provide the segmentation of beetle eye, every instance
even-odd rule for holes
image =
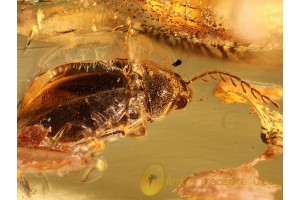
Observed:
[[[182,96],[180,96],[175,103],[177,111],[178,109],[182,109],[187,105],[188,101],[187,98],[186,98]]]

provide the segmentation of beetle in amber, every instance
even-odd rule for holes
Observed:
[[[137,65],[131,63],[126,59],[116,59],[106,63],[99,61],[88,61],[65,64],[49,70],[38,76],[25,93],[18,109],[18,170],[23,173],[41,173],[54,172],[60,175],[81,170],[86,167],[90,167],[81,181],[91,181],[96,178],[91,176],[91,171],[102,171],[105,165],[94,156],[103,151],[107,142],[117,140],[123,137],[130,137],[134,139],[142,138],[146,133],[148,123],[165,117],[170,111],[184,108],[192,100],[192,95],[189,85],[195,81],[200,80],[205,82],[209,80],[220,80],[241,88],[245,92],[266,103],[271,103],[277,107],[277,104],[239,78],[228,73],[219,71],[210,71],[197,76],[188,81],[184,81],[179,75],[152,62],[144,61]]]

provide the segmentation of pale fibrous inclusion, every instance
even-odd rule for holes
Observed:
[[[260,63],[265,63],[278,66],[282,63],[282,4],[280,0],[273,1],[269,0],[263,2],[246,0],[234,1],[227,0],[223,1],[212,0],[208,1],[188,0],[163,0],[130,0],[126,1],[114,0],[89,0],[65,1],[28,1],[19,1],[18,8],[18,33],[32,39],[44,41],[66,41],[70,44],[77,45],[81,43],[75,39],[89,33],[97,33],[103,31],[115,31],[142,34],[169,45],[178,48],[201,55],[217,58]]]
[[[281,186],[267,181],[260,177],[258,170],[254,168],[255,165],[263,161],[273,159],[282,153],[282,148],[277,146],[269,146],[268,148],[261,156],[239,166],[234,168],[224,169],[217,169],[201,172],[195,172],[190,176],[186,177],[180,185],[175,189],[178,195],[189,200],[200,199],[227,200],[244,200],[242,199],[253,200],[259,199],[268,200],[275,200],[274,194],[283,188]]]

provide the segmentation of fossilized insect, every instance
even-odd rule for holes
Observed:
[[[98,178],[91,175],[97,168],[99,172],[104,169],[106,165],[94,156],[103,151],[107,142],[119,139],[126,136],[136,139],[142,138],[147,133],[147,123],[164,118],[170,111],[184,108],[192,99],[192,93],[189,85],[198,80],[206,82],[218,79],[241,89],[246,94],[251,95],[258,100],[278,107],[277,104],[244,81],[238,77],[222,71],[208,71],[185,82],[179,75],[152,62],[148,61],[141,62],[137,65],[131,63],[126,59],[116,59],[106,63],[99,61],[82,61],[62,65],[47,71],[37,77],[26,92],[18,110],[18,170],[24,173],[54,172],[63,175],[90,166],[82,181],[90,181]]]
[[[252,106],[260,116],[262,123],[262,140],[267,144],[282,145],[282,132],[277,132],[277,124],[282,125],[282,119],[266,108],[264,104],[279,106],[260,90],[253,87],[238,77],[222,71],[209,71],[187,81],[183,80],[179,75],[157,64],[148,61],[134,62],[143,59],[145,41],[136,46],[131,43],[138,39],[136,35],[143,35],[170,46],[201,55],[224,60],[242,60],[263,64],[282,65],[282,11],[276,8],[282,1],[271,1],[256,5],[251,1],[204,1],[180,0],[176,1],[146,0],[132,0],[122,1],[118,0],[60,1],[18,1],[18,34],[28,37],[26,49],[33,40],[57,42],[62,45],[60,50],[50,55],[41,66],[43,73],[35,79],[19,104],[18,119],[18,175],[19,185],[29,197],[33,191],[23,173],[43,173],[52,172],[62,175],[87,168],[80,181],[85,182],[96,180],[100,177],[107,164],[97,155],[105,149],[106,143],[128,136],[134,139],[142,138],[146,133],[148,123],[166,117],[169,112],[176,109],[183,109],[192,99],[191,84],[198,80],[205,82],[218,79],[223,84],[228,84],[250,99],[248,103],[259,100],[260,104]],[[66,60],[59,64],[47,62],[65,56]],[[114,59],[125,54],[115,52],[123,48],[127,59]],[[95,57],[91,56],[91,52],[83,51],[85,46],[90,45]],[[75,46],[75,60],[67,50]],[[106,45],[113,47],[110,53],[102,48]],[[181,65],[181,59],[173,63],[174,67]],[[142,50],[138,56],[132,49]],[[279,119],[269,123],[269,118]],[[146,55],[145,60],[150,60]],[[150,180],[156,180],[153,176]]]

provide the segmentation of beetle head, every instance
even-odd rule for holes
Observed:
[[[178,85],[178,93],[177,97],[174,102],[175,109],[183,109],[187,104],[187,103],[191,101],[191,92],[185,81],[183,81],[181,77],[177,74],[175,73],[176,76],[179,84]]]
[[[150,65],[145,65],[144,67],[145,71],[143,75],[144,91],[147,99],[145,103],[147,111],[152,119],[156,119],[164,117],[167,113],[174,109],[180,109],[184,108],[191,99],[191,93],[186,83],[182,79],[179,75],[171,71],[157,67],[152,64]]]

